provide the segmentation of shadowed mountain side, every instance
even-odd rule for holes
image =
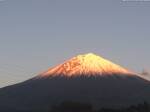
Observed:
[[[127,106],[132,104],[134,105],[140,103],[144,101],[150,102],[150,82],[145,80],[141,78],[136,74],[129,71],[128,70],[101,57],[91,53],[83,55],[79,55],[70,59],[59,65],[52,68],[32,79],[19,84],[14,85],[0,89],[0,111],[10,112],[9,110],[16,112],[19,111],[24,112],[22,111],[30,112],[31,110],[37,112],[45,112],[49,110],[52,105],[58,104],[65,101],[72,101],[84,103],[88,103],[92,104],[94,108],[107,107],[118,107]]]
[[[51,105],[63,102],[64,101],[72,101],[87,102],[92,104],[95,108],[101,106],[110,107],[115,106],[117,107],[140,103],[144,101],[150,101],[150,82],[147,81],[141,78],[136,76],[124,75],[114,75],[116,74],[109,76],[105,75],[101,76],[92,76],[88,77],[84,75],[76,77],[60,77],[60,76],[37,79],[34,78],[25,82],[11,86],[3,88],[0,91],[0,111],[3,109],[8,109],[15,110],[13,109],[24,110],[28,110],[28,111],[33,109],[37,111],[36,112],[40,111],[44,109],[48,110],[50,106]]]

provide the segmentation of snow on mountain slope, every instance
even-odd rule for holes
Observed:
[[[77,56],[72,58],[64,63],[52,68],[51,68],[47,71],[39,75],[41,76],[38,77],[43,77],[56,76],[60,75],[69,77],[74,76],[86,75],[87,76],[95,76],[99,75],[102,76],[108,74],[106,75],[119,74],[128,74],[132,75],[134,73],[132,73],[126,69],[107,60],[101,57],[91,53],[83,55],[79,55]]]

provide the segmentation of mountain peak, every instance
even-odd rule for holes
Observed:
[[[128,70],[105,59],[97,55],[92,53],[88,53],[88,54],[79,55],[75,57],[74,57],[67,61],[62,64],[59,65],[55,67],[51,68],[47,71],[41,74],[40,77],[57,76],[61,75],[62,76],[68,76],[66,77],[74,76],[78,76],[82,75],[91,76],[100,75],[100,76],[104,75],[121,74],[132,74]]]
[[[100,57],[98,55],[91,53],[87,53],[89,54],[78,55],[77,58],[87,60],[87,61],[90,60],[94,61],[99,60]]]

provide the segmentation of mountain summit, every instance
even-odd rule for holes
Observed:
[[[103,58],[92,53],[87,53],[89,54],[79,55],[77,56],[72,58],[69,60],[55,67],[51,68],[47,71],[39,75],[41,76],[38,77],[43,77],[56,76],[60,75],[69,77],[74,76],[79,76],[83,75],[90,76],[95,76],[99,75],[102,76],[108,74],[106,75],[119,74],[129,74],[131,75],[132,73],[122,67],[111,62]]]
[[[130,105],[136,105],[145,101],[150,102],[150,82],[127,70],[122,67],[111,62],[103,58],[91,53],[87,54],[74,57],[67,61],[35,77],[26,81],[11,86],[5,87],[0,89],[0,112],[49,112],[49,109],[53,107],[54,105],[58,105],[66,101],[80,102],[84,102],[92,105],[94,109],[98,109],[104,107],[123,108]]]

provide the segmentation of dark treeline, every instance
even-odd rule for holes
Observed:
[[[56,106],[52,106],[51,110],[48,112],[150,112],[150,104],[149,104],[146,102],[145,102],[141,104],[136,105],[125,108],[118,109],[108,108],[102,108],[98,110],[94,110],[92,106],[93,105],[83,103],[73,102],[65,102],[61,103],[62,104]]]
[[[25,110],[27,109],[19,110],[13,110],[15,109],[11,110],[12,109],[8,110],[1,110],[0,112],[150,112],[150,104],[146,102],[141,103],[141,104],[129,106],[130,107],[122,108],[115,109],[113,108],[103,108],[105,107],[95,110],[91,104],[85,103],[81,103],[77,102],[67,101],[68,102],[64,102],[58,105],[52,106],[51,105],[49,109],[47,108],[41,108],[40,110],[38,109],[34,110],[36,109]]]

